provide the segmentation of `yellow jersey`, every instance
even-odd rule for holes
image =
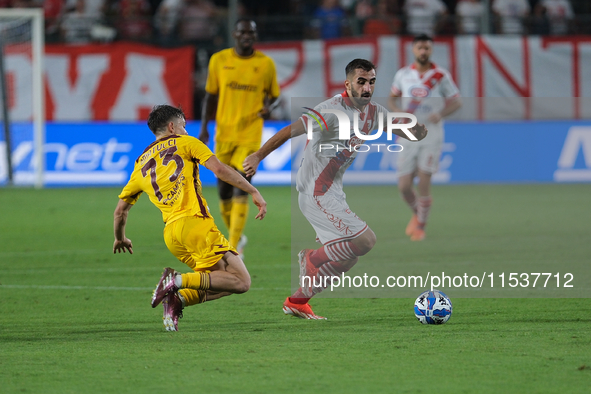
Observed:
[[[261,143],[263,120],[258,114],[263,108],[265,96],[276,97],[280,96],[280,90],[277,80],[274,62],[271,58],[256,50],[250,57],[238,57],[233,47],[216,53],[211,58],[209,64],[209,72],[205,89],[208,93],[218,95],[218,104],[216,118],[216,142],[222,142]]]
[[[186,135],[172,135],[156,141],[148,146],[136,161],[130,179],[119,196],[119,198],[130,204],[135,204],[142,192],[146,192],[150,200],[162,213],[164,222],[168,224],[182,217],[190,216],[211,217],[206,201],[202,194],[202,187],[199,177],[199,170],[198,165],[206,162],[213,154],[206,145],[196,138]]]

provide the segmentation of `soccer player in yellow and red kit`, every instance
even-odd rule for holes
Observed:
[[[257,190],[233,169],[219,161],[201,141],[188,135],[185,129],[186,123],[182,110],[166,105],[153,107],[148,119],[148,125],[157,140],[148,146],[136,161],[130,179],[119,196],[119,201],[114,213],[114,253],[127,251],[133,253],[131,240],[126,237],[125,230],[128,213],[144,191],[153,204],[161,210],[165,224],[164,237],[168,250],[191,269],[192,273],[181,274],[170,268],[166,268],[154,292],[151,303],[153,308],[162,301],[164,308],[164,324],[167,331],[176,331],[184,307],[212,300],[235,293],[245,293],[250,287],[250,276],[243,262],[236,251],[216,227],[202,193],[202,188],[199,176],[199,164],[214,172],[217,177],[251,195],[259,211],[255,218],[263,219],[266,213],[266,202]]]
[[[242,164],[245,158],[260,148],[263,128],[263,120],[269,118],[273,105],[280,94],[280,90],[276,76],[275,66],[271,58],[253,48],[256,37],[256,23],[248,19],[241,19],[236,23],[233,35],[235,42],[234,47],[223,50],[213,55],[209,63],[209,72],[205,88],[206,94],[203,107],[200,140],[207,144],[209,140],[208,122],[216,118],[215,153],[221,162],[227,164],[237,170],[250,182],[252,176],[245,176]],[[248,208],[247,196],[244,191],[229,184],[222,179],[218,179],[218,192],[220,200],[220,212],[229,232],[229,243],[236,247],[241,255],[246,241],[243,231],[246,223]]]

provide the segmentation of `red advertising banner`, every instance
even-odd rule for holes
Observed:
[[[131,43],[117,43],[107,45],[85,45],[81,46],[59,45],[47,45],[45,52],[46,112],[47,120],[69,121],[102,120],[132,121],[145,120],[151,108],[158,104],[181,105],[188,119],[192,118],[194,83],[193,79],[194,61],[194,47],[166,49]]]
[[[591,97],[591,37],[458,36],[435,39],[432,61],[449,70],[464,97],[508,98],[501,103],[497,100],[465,100],[463,107],[453,116],[457,119],[472,120],[591,118],[591,107],[577,97]],[[193,117],[194,65],[194,47],[167,49],[138,44],[117,43],[105,45],[46,45],[45,63],[46,119],[57,121],[143,121],[153,105],[165,103],[183,106],[189,120]],[[281,107],[273,113],[277,117],[290,118],[289,103],[293,97],[327,97],[344,90],[344,67],[354,58],[366,58],[376,63],[378,75],[374,97],[388,97],[395,71],[413,61],[411,37],[385,36],[380,37],[321,41],[317,40],[258,44],[258,48],[274,59],[282,92]],[[11,118],[15,121],[30,120],[32,115],[31,76],[30,57],[26,48],[9,47],[6,58]]]
[[[464,100],[464,107],[453,116],[463,119],[493,120],[510,118],[527,119],[591,118],[591,108],[575,97],[591,97],[591,36],[542,37],[538,36],[453,36],[435,38],[432,60],[438,65],[449,70],[463,97],[486,97],[494,100]],[[396,70],[413,62],[412,47],[412,37],[384,36],[367,38],[259,44],[258,48],[274,59],[283,98],[300,97],[329,97],[344,90],[344,69],[348,62],[356,58],[370,59],[377,67],[377,78],[374,97],[388,97]],[[504,106],[500,105],[496,97],[505,97]]]

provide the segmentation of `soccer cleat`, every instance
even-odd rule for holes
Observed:
[[[417,227],[412,234],[410,238],[412,242],[413,241],[423,241],[425,238],[425,232],[423,228]]]
[[[247,235],[242,234],[240,238],[236,247],[238,254],[239,252],[239,256],[243,261],[244,259],[244,249],[248,241],[248,238],[245,236]]]
[[[177,291],[178,289],[175,285],[175,279],[176,271],[171,268],[165,268],[161,278],[156,287],[153,293],[151,304],[153,308],[157,306],[164,298],[169,292],[173,291]]]
[[[178,331],[178,322],[180,317],[181,319],[183,315],[182,312],[182,302],[177,292],[175,291],[165,296],[162,302],[164,312],[163,315],[163,321],[166,331]]]
[[[418,228],[419,224],[418,220],[418,216],[415,214],[414,213],[406,228],[406,235],[411,237],[414,231],[414,230]]]
[[[312,297],[313,294],[312,283],[318,272],[318,268],[313,265],[310,260],[309,255],[314,251],[311,249],[303,249],[298,254],[298,262],[300,267],[300,271],[299,278],[302,289],[303,294],[307,297]],[[309,282],[301,279],[305,277],[309,278]],[[306,286],[304,288],[304,282],[306,282]]]
[[[283,311],[285,314],[304,319],[313,320],[327,320],[326,318],[321,316],[315,315],[308,303],[304,304],[296,304],[289,301],[289,296],[283,304]]]

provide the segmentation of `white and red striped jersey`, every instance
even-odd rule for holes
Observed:
[[[412,113],[417,117],[418,123],[425,124],[429,132],[424,142],[434,141],[436,139],[443,139],[443,120],[434,125],[428,119],[429,114],[440,112],[445,106],[447,100],[460,96],[459,90],[453,81],[449,72],[433,63],[431,63],[431,68],[421,75],[414,64],[400,69],[395,75],[390,92],[395,96],[402,97],[402,110],[406,112]]]
[[[319,104],[300,118],[308,132],[308,122],[310,118],[313,130],[312,139],[308,140],[296,178],[296,185],[298,192],[309,195],[320,196],[328,194],[344,198],[343,185],[343,177],[344,173],[354,160],[357,154],[353,147],[364,143],[371,144],[356,136],[353,130],[354,125],[353,118],[358,117],[358,132],[368,135],[379,127],[379,117],[383,117],[385,123],[388,110],[379,104],[372,102],[365,106],[363,112],[353,106],[345,91]],[[339,122],[335,114],[321,114],[322,109],[335,109],[344,112],[350,120],[350,138],[346,140],[339,140]]]

